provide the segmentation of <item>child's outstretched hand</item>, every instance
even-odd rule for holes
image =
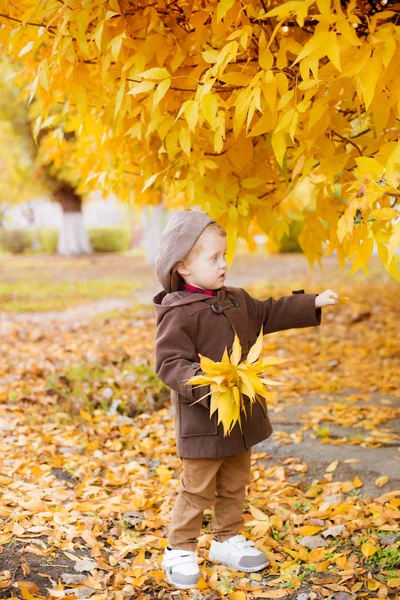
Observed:
[[[331,289],[327,289],[320,294],[315,298],[315,305],[318,309],[318,307],[323,307],[329,305],[333,305],[337,304],[341,301],[348,300],[348,298],[340,298],[338,293]]]

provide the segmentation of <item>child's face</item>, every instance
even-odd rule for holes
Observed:
[[[195,258],[184,261],[184,267],[179,268],[179,271],[187,283],[205,289],[218,289],[223,287],[227,271],[227,263],[225,259],[227,243],[226,238],[219,235],[214,232],[209,232],[203,241],[203,247]]]

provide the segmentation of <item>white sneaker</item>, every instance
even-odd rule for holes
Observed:
[[[196,552],[179,549],[171,549],[167,546],[164,552],[164,556],[161,564],[169,582],[178,589],[188,589],[196,587],[201,575],[198,564]]]
[[[269,560],[263,552],[254,547],[254,542],[248,540],[242,535],[236,535],[220,543],[213,539],[211,542],[209,554],[209,560],[217,562],[231,567],[234,569],[245,572],[253,572],[258,571],[269,565]]]

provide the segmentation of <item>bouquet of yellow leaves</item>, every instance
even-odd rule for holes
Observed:
[[[204,373],[193,377],[186,381],[186,385],[199,384],[197,388],[203,385],[210,385],[210,391],[192,404],[194,404],[211,394],[210,413],[210,418],[217,409],[218,411],[218,424],[222,422],[224,430],[224,437],[231,432],[237,421],[242,432],[240,414],[242,409],[247,418],[243,395],[248,396],[251,402],[260,401],[259,396],[266,397],[270,394],[265,385],[283,385],[283,383],[260,377],[268,366],[280,364],[289,360],[275,357],[269,357],[259,360],[259,356],[261,352],[263,343],[263,329],[261,329],[257,340],[248,353],[246,360],[239,362],[242,351],[239,338],[235,332],[234,340],[231,354],[229,358],[226,346],[220,363],[216,362],[200,354],[200,365]]]

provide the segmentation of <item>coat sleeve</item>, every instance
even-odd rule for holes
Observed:
[[[192,403],[211,391],[209,384],[198,387],[198,384],[186,385],[185,380],[203,373],[191,334],[190,326],[186,317],[178,310],[170,309],[163,317],[157,327],[155,346],[155,370],[158,377],[169,387],[179,393],[182,401]],[[196,403],[210,409],[210,395]]]
[[[299,291],[293,291],[291,296],[282,296],[276,300],[272,297],[269,297],[264,300],[257,299],[250,296],[246,290],[243,289],[250,314],[256,322],[257,333],[263,328],[263,335],[274,332],[294,328],[301,328],[321,325],[321,314],[322,308],[315,308],[315,299],[318,293],[309,293],[305,294],[303,290]]]

